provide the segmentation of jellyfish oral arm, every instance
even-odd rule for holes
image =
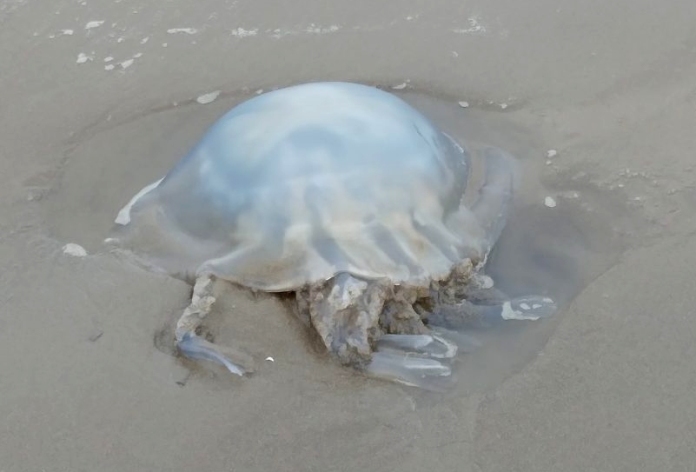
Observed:
[[[184,311],[177,323],[175,335],[178,349],[186,357],[193,359],[206,360],[224,365],[231,373],[241,376],[253,372],[253,361],[250,356],[240,351],[214,344],[199,336],[196,331],[204,319],[210,312],[215,301],[213,290],[215,279],[212,275],[202,275],[197,278],[194,286],[191,303]]]

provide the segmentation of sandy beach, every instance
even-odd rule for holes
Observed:
[[[548,1],[326,1],[270,2],[193,0],[104,2],[0,0],[0,467],[0,471],[427,471],[692,471],[696,460],[696,217],[696,5],[686,0]],[[518,156],[522,176],[512,216],[491,261],[490,274],[509,292],[549,291],[562,305],[554,319],[483,334],[484,347],[459,359],[456,388],[439,395],[367,378],[332,361],[280,298],[231,286],[220,297],[209,323],[218,343],[236,345],[260,359],[256,375],[243,379],[175,356],[173,325],[190,300],[191,287],[180,280],[143,270],[102,245],[120,208],[143,186],[161,177],[221,114],[244,99],[283,86],[315,80],[355,81],[379,86],[403,97],[457,138],[500,146]],[[85,256],[64,253],[68,242],[84,247]]]

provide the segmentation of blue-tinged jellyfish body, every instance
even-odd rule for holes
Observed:
[[[168,273],[189,278],[204,272],[250,287],[270,291],[285,291],[344,272],[366,279],[387,278],[395,283],[422,282],[449,274],[452,265],[483,246],[485,229],[461,203],[469,171],[468,152],[439,130],[427,118],[398,97],[370,86],[347,83],[311,83],[270,92],[241,103],[219,119],[207,132],[201,141],[160,181],[148,186],[122,210],[116,222],[123,224],[117,240]]]

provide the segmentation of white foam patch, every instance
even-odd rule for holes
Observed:
[[[192,35],[197,33],[197,29],[193,28],[187,27],[185,28],[171,28],[167,30],[168,35],[169,34],[175,34],[182,33]]]
[[[339,31],[343,28],[339,25],[322,26],[312,23],[307,26],[293,29],[281,29],[279,28],[267,30],[264,32],[277,40],[286,36],[307,35],[319,35],[332,34]]]
[[[162,182],[163,178],[152,183],[145,187],[139,192],[129,201],[127,205],[122,208],[119,212],[115,220],[115,223],[121,225],[126,225],[131,222],[130,213],[131,209],[134,204],[143,196],[158,186]]]
[[[481,23],[481,18],[477,16],[473,16],[467,19],[469,26],[468,28],[460,28],[452,30],[454,33],[461,34],[483,34],[487,32],[487,29],[485,25]]]
[[[81,246],[75,243],[69,243],[62,247],[63,253],[71,256],[78,257],[83,257],[87,256],[87,251]]]
[[[311,24],[310,26],[306,27],[304,31],[309,34],[323,34],[334,33],[340,30],[341,27],[337,25],[333,25],[326,27],[322,27]]]
[[[248,37],[255,36],[258,34],[258,29],[245,29],[240,27],[235,29],[231,30],[231,35],[240,38],[244,38]]]

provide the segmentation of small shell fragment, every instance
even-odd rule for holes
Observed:
[[[85,25],[85,29],[90,29],[95,28],[101,26],[104,22],[103,20],[99,20],[97,21],[90,21]]]
[[[475,278],[475,280],[478,285],[481,289],[489,289],[493,287],[494,283],[493,279],[489,276],[481,274],[477,274]]]
[[[552,208],[556,207],[556,201],[552,198],[553,197],[547,196],[544,201],[545,206]]]
[[[76,257],[84,257],[87,255],[87,251],[81,246],[77,244],[73,243],[69,243],[64,245],[62,249],[64,254],[70,255]]]
[[[271,362],[275,362],[273,357],[270,356],[265,359],[265,360]]]
[[[82,64],[92,60],[93,59],[86,54],[84,53],[79,53],[76,61],[78,65],[79,64]]]
[[[196,98],[196,102],[200,104],[207,104],[212,102],[217,99],[221,92],[219,91],[214,91],[209,93],[201,95]]]

